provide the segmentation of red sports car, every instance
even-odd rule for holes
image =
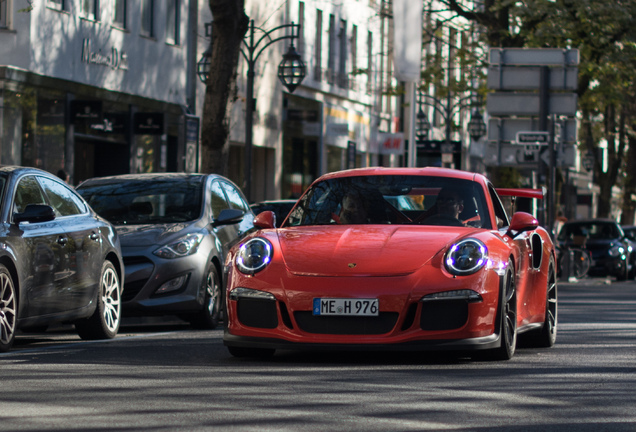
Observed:
[[[415,350],[449,350],[472,351],[490,359],[509,359],[514,355],[518,334],[525,333],[533,346],[550,347],[555,343],[557,323],[557,286],[555,268],[555,248],[548,234],[530,213],[516,212],[509,218],[500,195],[542,198],[542,191],[531,189],[495,189],[484,175],[442,168],[364,168],[326,174],[314,182],[302,196],[283,225],[275,229],[273,212],[262,212],[253,222],[259,229],[232,249],[227,259],[227,324],[223,341],[233,356],[271,356],[276,349]]]

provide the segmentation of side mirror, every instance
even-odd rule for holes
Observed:
[[[263,211],[254,218],[253,225],[259,229],[268,229],[275,228],[276,221],[276,217],[274,211]]]
[[[13,215],[13,219],[16,224],[23,222],[35,223],[42,222],[46,222],[55,219],[55,214],[54,210],[51,206],[42,204],[30,204],[26,206],[24,213],[16,213]]]
[[[218,217],[212,223],[214,227],[225,225],[237,224],[237,223],[241,222],[244,216],[244,212],[242,210],[234,209],[223,209],[220,213]]]
[[[507,233],[509,236],[511,231],[515,231],[517,234],[519,233],[536,229],[539,225],[538,220],[532,215],[528,213],[524,212],[517,212],[513,214],[513,216]]]

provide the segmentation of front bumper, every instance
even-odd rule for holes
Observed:
[[[497,334],[481,337],[459,340],[420,340],[397,343],[379,343],[365,344],[352,342],[346,343],[326,343],[292,342],[286,340],[273,338],[264,338],[232,335],[226,329],[223,339],[224,346],[263,349],[275,349],[301,351],[472,351],[493,349],[500,347],[500,338]]]

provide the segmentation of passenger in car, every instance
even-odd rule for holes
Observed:
[[[423,224],[441,225],[460,226],[464,224],[459,220],[459,216],[464,208],[464,203],[463,199],[458,191],[447,187],[441,189],[437,197],[434,207],[437,213],[423,220]]]

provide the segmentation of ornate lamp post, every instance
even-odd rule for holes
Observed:
[[[294,23],[281,25],[268,31],[255,27],[254,20],[250,20],[248,33],[244,39],[241,53],[247,62],[246,116],[245,125],[245,175],[243,189],[246,198],[251,202],[253,132],[253,113],[255,108],[254,89],[255,65],[262,52],[273,43],[285,39],[291,39],[291,43],[281,62],[278,67],[278,78],[291,94],[303,80],[306,75],[306,67],[294,46],[294,40],[299,37],[300,25]],[[209,48],[203,54],[197,65],[197,72],[201,82],[206,83],[209,76],[211,52]],[[291,29],[291,34],[284,34],[274,37],[277,33],[283,33],[287,29]],[[257,40],[255,34],[257,30],[262,33]]]
[[[451,140],[453,116],[457,114],[461,109],[466,107],[475,106],[468,124],[468,131],[470,136],[476,141],[486,134],[486,126],[483,119],[476,106],[481,104],[473,99],[472,95],[464,97],[453,103],[450,93],[446,99],[445,103],[434,97],[419,91],[419,111],[417,116],[418,120],[418,129],[422,132],[418,135],[418,139],[425,140],[431,127],[427,117],[422,108],[425,105],[435,108],[441,114],[444,119],[445,133],[445,142],[442,146],[442,153],[452,152],[452,144]]]
[[[263,34],[255,41],[255,30],[254,21],[251,19],[248,34],[244,40],[244,49],[240,51],[248,64],[246,100],[245,145],[245,176],[243,189],[248,201],[252,201],[251,191],[252,175],[253,120],[253,114],[255,102],[253,95],[254,89],[254,68],[260,54],[273,43],[285,39],[291,39],[291,44],[287,53],[283,55],[283,59],[278,68],[278,77],[290,92],[294,91],[304,78],[306,73],[306,67],[293,45],[294,39],[298,38],[300,26],[294,23],[282,25],[267,31],[258,28]],[[273,34],[286,30],[291,28],[291,34],[285,34],[272,38]]]

